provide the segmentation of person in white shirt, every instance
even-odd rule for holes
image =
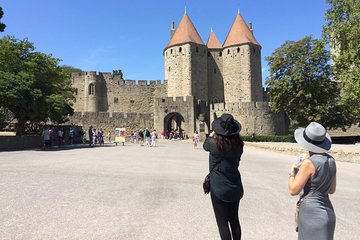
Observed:
[[[195,131],[193,135],[193,138],[194,148],[197,148],[197,146],[199,139],[199,135],[197,131]]]
[[[155,129],[154,129],[151,134],[151,146],[155,146],[154,147],[156,146],[157,133]]]

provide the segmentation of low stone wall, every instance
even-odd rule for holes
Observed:
[[[41,148],[43,145],[43,137],[41,136],[0,136],[0,151],[7,151],[20,150],[36,148]]]
[[[351,145],[355,147],[347,148],[339,148],[339,147],[331,149],[331,150],[327,152],[334,157],[336,161],[346,162],[359,163],[360,165],[360,151],[355,145]],[[306,151],[302,148],[294,144],[291,144],[287,146],[285,145],[268,144],[263,142],[246,142],[246,145],[265,149],[275,151],[281,152],[285,152],[288,154],[294,155],[298,155],[301,153],[306,153]]]

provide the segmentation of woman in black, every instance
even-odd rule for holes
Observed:
[[[240,173],[238,169],[241,156],[243,152],[243,145],[244,145],[239,133],[241,129],[240,123],[234,119],[232,115],[228,114],[223,114],[221,117],[213,121],[212,126],[213,131],[203,144],[203,148],[209,152],[210,188],[211,199],[216,219],[220,234],[222,240],[237,240],[241,239],[241,228],[238,216],[239,202],[243,195],[243,188]]]

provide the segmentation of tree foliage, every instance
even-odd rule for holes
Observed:
[[[6,27],[6,25],[0,21],[0,32],[3,32]],[[0,20],[2,18],[4,13],[2,8],[0,5]]]
[[[66,65],[64,65],[62,66],[61,67],[64,73],[69,78],[71,78],[72,73],[81,73],[84,71],[82,70],[81,69]]]
[[[360,122],[360,1],[356,0],[327,0],[329,7],[325,15],[326,23],[323,28],[323,37],[335,51],[332,57],[334,65],[334,75],[335,79],[341,82],[342,88],[342,103],[348,110],[351,114],[352,120],[355,124]]]
[[[74,97],[70,79],[59,65],[59,59],[54,58],[50,55],[39,52],[35,52],[34,46],[27,39],[19,40],[13,37],[5,36],[0,41],[0,107],[5,111],[10,111],[13,115],[17,122],[17,134],[24,134],[27,130],[27,126],[35,126],[43,124],[49,120],[58,123],[63,123],[66,119],[68,115],[73,113],[72,104]]]
[[[320,40],[313,39],[309,36],[297,41],[287,41],[279,48],[274,51],[271,56],[266,58],[270,68],[270,75],[266,81],[268,88],[268,93],[272,110],[276,112],[283,112],[288,116],[290,120],[297,122],[299,126],[305,126],[312,121],[317,121],[328,127],[334,127],[343,126],[345,119],[338,117],[342,114],[341,107],[337,103],[339,96],[339,89],[335,82],[330,81],[331,75],[331,69],[329,64],[330,54],[325,48],[325,43]]]

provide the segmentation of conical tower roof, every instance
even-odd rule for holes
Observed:
[[[207,43],[207,47],[210,49],[217,49],[222,48],[222,46],[215,34],[215,33],[211,30]]]
[[[165,49],[175,45],[191,42],[200,44],[204,45],[204,44],[201,38],[186,12],[185,13],[178,26],[175,32]]]
[[[240,14],[241,13],[238,13],[232,26],[224,42],[223,47],[227,47],[229,46],[236,45],[244,43],[252,43],[258,45],[260,45],[255,38],[243,19]]]

